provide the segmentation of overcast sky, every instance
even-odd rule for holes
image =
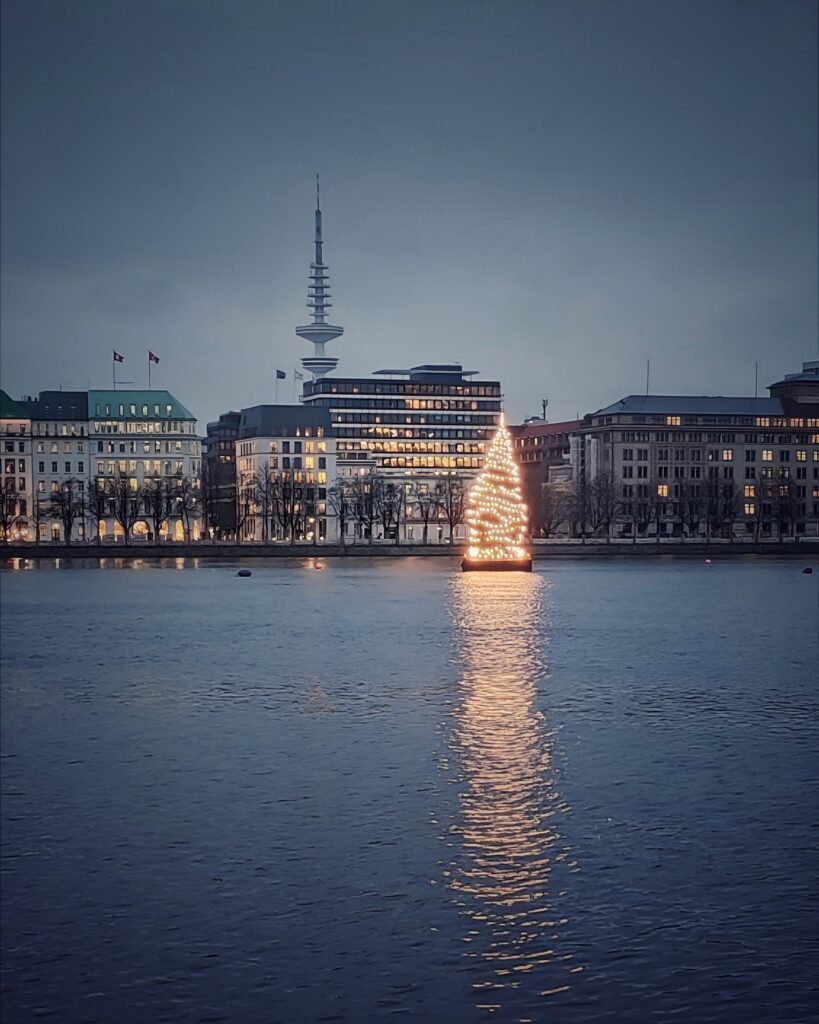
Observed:
[[[126,355],[123,376],[145,387],[147,347],[161,356],[152,383],[169,389],[204,422],[224,410],[273,400],[275,368],[288,372],[278,400],[292,400],[292,370],[312,348],[292,333],[304,321],[316,171],[321,171],[325,237],[334,303],[331,319],[346,330],[328,349],[341,358],[337,374],[361,375],[383,367],[456,360],[502,382],[512,420],[536,413],[547,395],[551,420],[568,419],[644,389],[648,357],[653,393],[752,394],[756,359],[762,387],[817,355],[817,6],[813,0],[422,0],[342,2],[223,0],[3,0],[2,15],[2,381],[15,397],[49,388],[110,387],[112,347]]]

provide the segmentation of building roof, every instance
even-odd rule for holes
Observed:
[[[425,364],[405,369],[385,369],[373,371],[375,375],[398,376],[407,377],[413,380],[424,381],[435,381],[442,378],[460,380],[468,376],[475,376],[480,371],[474,370],[463,370],[461,363],[452,363],[450,364]]]
[[[576,420],[552,423],[548,423],[541,420],[514,425],[510,424],[509,429],[516,438],[547,436],[573,432],[579,428],[581,421]]]
[[[195,416],[165,389],[143,390],[117,389],[119,390],[92,390],[88,392],[88,407],[89,417],[102,416],[114,416],[129,419],[153,419],[157,417],[181,420],[196,420]],[[133,405],[135,412],[130,411]]]
[[[240,437],[264,437],[295,436],[297,428],[312,427],[323,427],[326,435],[331,433],[330,409],[308,405],[260,405],[241,410]]]
[[[32,420],[49,420],[88,421],[88,393],[84,391],[41,391],[37,399],[26,399],[21,402]]]
[[[819,388],[819,360],[803,361],[802,371],[798,373],[786,374],[783,379],[775,382],[768,387],[775,388],[785,384],[804,383],[811,384]]]
[[[678,414],[707,415],[746,415],[751,416],[780,415],[782,410],[780,399],[770,398],[726,397],[720,396],[672,396],[650,395],[630,395],[607,407],[595,411],[591,416],[607,416],[621,414],[673,415]]]
[[[26,420],[30,419],[27,411],[21,403],[11,398],[4,390],[0,390],[0,418],[5,419],[13,419]]]

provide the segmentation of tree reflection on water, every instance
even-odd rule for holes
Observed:
[[[561,815],[569,810],[559,795],[552,753],[554,735],[537,706],[537,686],[547,673],[542,653],[549,640],[543,632],[549,583],[539,574],[509,573],[466,573],[454,580],[451,605],[461,677],[449,743],[459,791],[459,813],[446,838],[454,853],[445,877],[466,922],[465,955],[487,970],[474,985],[478,1006],[495,1010],[514,1000],[511,990],[525,990],[527,997],[566,992],[573,968],[569,953],[560,949],[560,933],[567,922],[560,914],[553,870],[570,855],[558,832]]]

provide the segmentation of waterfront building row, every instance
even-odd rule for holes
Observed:
[[[744,536],[763,537],[819,535],[819,362],[813,361],[769,387],[769,397],[728,397],[632,395],[586,416],[571,439],[570,459],[577,488],[576,530],[620,537],[653,536],[657,537]]]
[[[0,430],[3,445],[0,508],[2,532],[11,538],[35,541],[81,541],[87,539],[122,539],[127,532],[137,538],[196,539],[203,525],[200,494],[201,448],[193,415],[166,390],[93,390],[86,391],[47,391],[15,402],[3,391]]]

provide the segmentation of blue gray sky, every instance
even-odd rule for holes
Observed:
[[[338,374],[365,374],[382,367],[455,360],[502,382],[512,419],[535,413],[547,395],[552,420],[569,418],[644,389],[647,358],[654,393],[752,394],[757,360],[761,387],[817,355],[817,5],[811,0],[432,0],[315,2],[234,0],[3,0],[2,22],[2,385],[15,396],[54,387],[108,386],[112,347],[126,355],[125,376],[145,386],[147,347],[162,358],[152,382],[174,392],[203,422],[226,409],[273,400],[276,367],[289,374],[278,400],[292,400],[292,371],[310,348],[292,330],[304,321],[316,170],[321,172],[326,247],[334,299],[333,320],[346,328],[331,350],[340,357]]]

